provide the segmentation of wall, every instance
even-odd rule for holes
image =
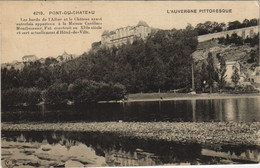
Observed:
[[[238,29],[232,30],[216,33],[209,34],[205,35],[198,36],[198,41],[201,42],[211,40],[213,38],[227,37],[226,36],[228,33],[230,36],[234,33],[236,33],[240,36],[244,38],[249,37],[253,37],[253,35],[258,33],[259,31],[259,26],[251,26],[253,27],[249,27]]]

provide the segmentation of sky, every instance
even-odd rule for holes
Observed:
[[[91,2],[81,1],[75,2],[71,1],[61,2],[62,1],[43,2],[39,1],[23,2],[2,2],[0,7],[1,9],[1,63],[11,62],[15,60],[20,61],[24,55],[35,55],[39,58],[56,57],[66,51],[67,53],[79,55],[87,51],[91,48],[91,44],[101,40],[101,35],[104,30],[113,30],[117,28],[128,26],[135,26],[141,20],[145,21],[150,26],[154,28],[166,29],[170,29],[174,28],[178,29],[186,27],[189,22],[192,26],[207,21],[226,22],[238,20],[241,22],[245,19],[259,18],[259,3],[256,1],[212,1],[208,2],[202,1],[174,1],[137,1],[116,1],[112,2],[102,1],[89,1]],[[102,17],[103,23],[102,30],[94,30],[90,31],[90,34],[70,35],[16,35],[16,23],[22,18],[35,17],[32,13],[35,11],[43,11],[47,13],[49,11],[61,11],[73,10],[95,10],[95,17]],[[195,14],[171,14],[167,13],[167,10],[177,10],[184,9],[232,9],[232,13],[222,14],[199,13]]]

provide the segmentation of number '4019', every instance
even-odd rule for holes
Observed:
[[[36,11],[32,13],[35,15],[44,15],[43,11]]]

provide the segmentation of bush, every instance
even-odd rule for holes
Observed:
[[[243,45],[243,41],[242,37],[239,36],[235,33],[233,33],[230,38],[230,43],[233,43],[237,45]]]
[[[67,103],[68,99],[68,87],[67,83],[55,82],[57,83],[55,83],[48,88],[44,94],[45,102],[47,104],[63,104]]]
[[[93,81],[79,79],[73,82],[75,83],[71,84],[70,83],[69,90],[68,88],[70,98],[76,103],[85,103],[95,101],[94,98],[95,94],[94,91],[96,87],[97,83]]]
[[[119,100],[125,97],[126,93],[126,89],[124,85],[117,83],[116,84],[112,84],[111,87],[111,95],[110,95],[112,100]]]
[[[83,79],[79,79],[69,86],[69,94],[71,99],[76,103],[91,103],[101,101],[115,100],[119,100],[123,98],[126,92],[126,90],[124,86],[120,84],[116,83],[117,84],[109,83],[109,84],[102,82],[97,82],[90,80]]]
[[[256,45],[259,45],[259,33],[255,35],[254,36],[250,42],[250,46],[253,47]]]
[[[220,37],[219,39],[218,37],[218,43],[221,44],[225,44],[225,38],[224,37]]]
[[[33,105],[37,104],[41,101],[42,101],[41,91],[39,89],[35,88],[30,88],[25,90],[25,96],[24,94],[25,100],[25,102],[29,105]]]
[[[109,84],[103,83],[99,83],[99,88],[98,86],[96,93],[97,91],[97,100],[100,101],[118,100],[120,100],[125,97],[126,91],[125,86],[121,84],[117,83],[116,84],[110,83]]]
[[[22,88],[14,88],[6,90],[2,90],[1,95],[1,99],[3,107],[4,106],[13,106],[20,105],[25,103],[28,105],[34,105],[42,101],[41,92],[41,91],[36,88],[24,88],[20,87]]]
[[[2,90],[1,93],[1,104],[4,106],[14,106],[20,104],[18,103],[23,103],[23,99],[22,101],[23,96],[21,94],[21,89],[19,88],[12,88],[14,89]]]

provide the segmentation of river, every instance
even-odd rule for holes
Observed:
[[[259,163],[260,159],[260,148],[256,146],[206,145],[194,144],[184,144],[162,141],[158,141],[146,139],[126,138],[118,137],[117,135],[88,132],[40,131],[2,131],[2,165],[11,165],[31,167],[48,166],[60,167],[69,166],[140,166],[163,165],[186,165],[231,164],[242,164]],[[104,122],[109,121],[132,122],[143,121],[141,122],[157,121],[180,122],[217,122],[222,121],[245,122],[260,122],[260,97],[254,97],[252,98],[214,99],[200,100],[188,100],[166,101],[115,103],[84,105],[60,106],[51,106],[43,105],[39,106],[17,107],[2,109],[2,122],[11,122],[16,123],[23,122],[76,122],[80,121],[91,122]]]
[[[220,99],[194,100],[159,101],[149,102],[110,103],[96,104],[89,105],[55,106],[40,105],[42,106],[15,107],[6,109],[2,109],[2,121],[7,122],[24,122],[28,121],[32,122],[36,121],[49,122],[74,122],[78,121],[93,122],[118,121],[120,120],[129,122],[136,121],[148,122],[151,121],[166,121],[173,122],[177,121],[192,122],[228,121],[243,122],[260,122],[260,97],[247,98]]]

